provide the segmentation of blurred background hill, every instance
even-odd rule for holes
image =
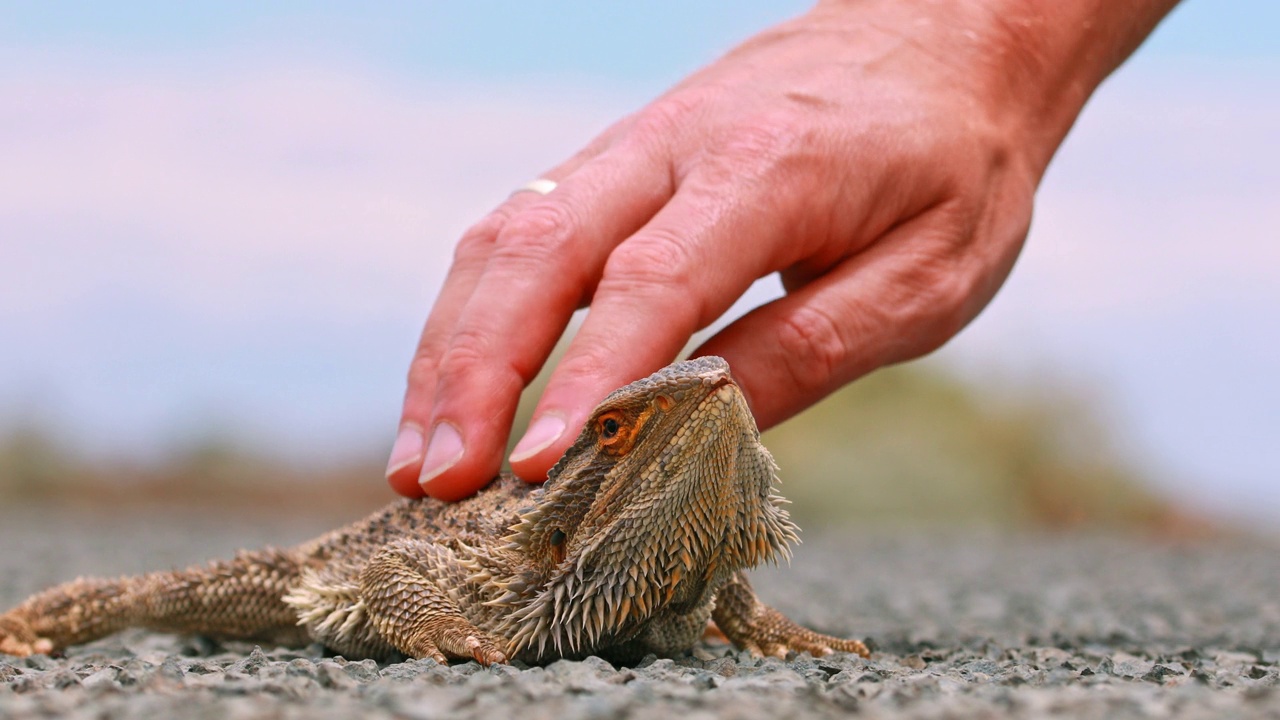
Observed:
[[[802,526],[921,524],[1062,529],[1088,527],[1178,536],[1209,529],[1208,519],[1180,509],[1123,456],[1111,439],[1103,407],[1090,401],[1087,393],[1052,382],[1031,388],[983,387],[935,363],[917,363],[883,370],[837,393],[809,411],[763,435],[781,467],[782,488]],[[392,498],[381,479],[386,447],[322,461],[264,453],[233,433],[200,438],[148,460],[96,454],[58,444],[49,428],[26,427],[0,438],[0,502],[89,506],[119,505],[212,508],[234,513],[280,512],[352,518]],[[545,377],[527,392],[516,424],[523,429]]]

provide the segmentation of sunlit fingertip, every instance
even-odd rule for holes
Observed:
[[[389,478],[398,473],[405,468],[416,463],[421,463],[423,455],[424,435],[422,428],[415,423],[406,422],[401,428],[393,445],[385,472],[385,476]]]
[[[541,452],[554,443],[563,435],[567,425],[565,419],[555,412],[549,412],[544,414],[531,424],[523,437],[515,447],[509,458],[511,462],[517,463],[527,459]]]
[[[424,490],[430,493],[430,485],[432,481],[457,464],[463,457],[465,450],[460,432],[455,426],[447,422],[441,422],[436,425],[426,449],[419,481]]]

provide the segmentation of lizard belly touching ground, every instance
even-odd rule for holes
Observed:
[[[130,627],[297,644],[315,640],[348,657],[474,658],[485,665],[517,658],[531,662],[599,654],[626,660],[648,654],[675,655],[698,643],[710,618],[733,643],[756,654],[868,652],[861,642],[825,636],[799,626],[758,600],[741,571],[786,554],[797,533],[773,488],[776,469],[725,361],[710,357],[676,363],[610,394],[595,410],[578,438],[539,488],[504,474],[473,498],[451,505],[428,499],[398,501],[365,519],[293,548],[246,552],[202,567],[109,580],[79,579],[38,594],[0,616],[0,652],[16,655],[53,652]]]

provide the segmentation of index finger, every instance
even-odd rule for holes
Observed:
[[[491,255],[460,315],[438,365],[438,375],[420,483],[433,498],[456,499],[473,493],[498,471],[520,391],[532,380],[562,333],[574,309],[588,297],[613,246],[646,221],[669,196],[670,173],[664,155],[657,147],[638,153],[631,147],[610,149],[565,178],[555,190],[512,217],[498,235]]]
[[[649,373],[673,360],[694,333],[724,313],[758,277],[770,271],[778,261],[778,244],[769,241],[784,221],[782,215],[754,202],[724,203],[721,187],[703,180],[690,180],[647,225],[620,245],[609,258],[585,321],[544,392],[529,431],[511,455],[512,468],[525,479],[542,478],[570,442],[595,405],[612,389]],[[535,445],[530,441],[545,417],[561,417],[566,430],[552,442]]]

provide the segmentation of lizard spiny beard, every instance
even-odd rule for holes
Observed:
[[[596,410],[564,462],[554,469],[540,502],[524,512],[508,538],[507,550],[526,559],[517,572],[473,578],[488,586],[495,603],[511,608],[498,632],[511,639],[511,654],[529,650],[540,657],[551,647],[559,656],[622,642],[642,631],[648,621],[663,612],[682,614],[703,603],[738,570],[789,555],[788,544],[798,541],[797,529],[782,506],[785,501],[773,491],[777,465],[759,441],[759,433],[742,394],[720,358],[703,358],[674,366],[613,393]],[[616,456],[589,450],[601,441],[601,418],[618,417],[642,440],[632,446],[648,450]]]

